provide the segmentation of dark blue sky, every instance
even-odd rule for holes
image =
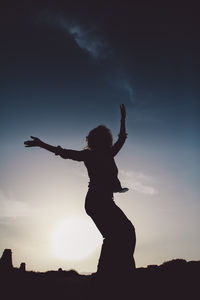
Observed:
[[[167,134],[176,134],[177,130],[190,130],[194,135],[198,125],[198,67],[199,57],[198,16],[195,8],[164,5],[150,5],[148,1],[142,1],[104,4],[75,2],[69,5],[67,1],[47,2],[42,2],[38,5],[28,0],[25,4],[10,6],[1,12],[3,21],[1,43],[1,99],[3,106],[3,126],[10,115],[9,124],[27,120],[28,111],[30,119],[37,115],[37,124],[51,123],[54,127],[54,122],[60,120],[61,127],[65,119],[69,119],[77,114],[77,124],[74,128],[88,121],[87,115],[96,120],[95,111],[104,113],[109,120],[109,115],[113,118],[112,112],[119,103],[125,103],[132,114],[134,122],[155,119],[160,121],[160,130]]]
[[[41,152],[27,153],[23,147],[23,141],[31,135],[37,136],[52,144],[60,144],[66,147],[80,149],[84,147],[84,139],[90,129],[100,124],[109,125],[116,139],[119,128],[119,104],[124,103],[127,109],[127,119],[128,141],[125,152],[118,158],[124,180],[136,187],[136,194],[129,193],[128,202],[132,196],[136,202],[134,209],[142,210],[143,204],[139,204],[139,200],[145,201],[147,196],[163,199],[167,202],[161,214],[166,220],[165,228],[167,228],[168,210],[172,209],[172,197],[178,202],[174,216],[174,225],[180,216],[180,224],[185,216],[180,211],[181,200],[190,201],[184,208],[185,214],[189,206],[192,211],[189,217],[193,221],[190,234],[195,240],[199,233],[196,229],[199,222],[195,213],[199,207],[198,197],[199,159],[199,64],[200,43],[199,38],[199,12],[195,6],[174,1],[173,5],[162,1],[99,1],[61,1],[12,1],[4,5],[1,10],[1,16],[0,95],[1,106],[0,115],[0,124],[1,144],[0,149],[2,174],[0,187],[2,195],[0,201],[4,206],[10,190],[15,197],[16,205],[23,205],[29,194],[29,190],[23,195],[24,182],[27,178],[25,172],[27,164],[34,174],[38,156],[41,165],[42,158],[49,169],[58,167],[42,156]],[[145,251],[138,254],[139,264],[145,264]],[[198,244],[191,249],[189,257],[194,258]],[[127,203],[123,208],[131,212],[131,204]],[[43,177],[45,187],[48,183],[45,173]],[[142,226],[138,211],[138,228]],[[155,202],[150,204],[158,209],[159,205]],[[9,213],[4,213],[1,218],[9,217]],[[29,203],[35,203],[34,194]],[[21,225],[24,229],[27,225],[24,220]],[[69,162],[69,169],[73,171],[73,165]],[[147,234],[143,228],[143,236]]]

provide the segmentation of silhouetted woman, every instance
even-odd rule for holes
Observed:
[[[122,187],[118,178],[118,170],[114,158],[123,146],[127,136],[125,128],[125,120],[126,114],[124,105],[120,105],[121,115],[121,124],[120,131],[117,142],[113,145],[112,136],[110,130],[106,127],[101,125],[91,130],[86,138],[87,144],[87,149],[80,151],[65,149],[59,146],[55,147],[47,144],[35,137],[31,136],[32,140],[25,142],[26,147],[32,147],[37,146],[52,152],[56,155],[58,155],[65,159],[70,159],[78,161],[83,161],[87,169],[90,180],[85,202],[85,209],[87,213],[92,219],[104,238],[101,252],[98,264],[97,273],[97,278],[113,278],[117,276],[129,277],[133,273],[135,266],[133,255],[135,247],[135,231],[133,226],[122,211],[113,200],[113,193],[120,193],[129,190]]]

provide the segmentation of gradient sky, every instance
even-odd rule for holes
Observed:
[[[73,216],[85,217],[84,202],[88,182],[87,173],[83,164],[58,158],[41,149],[25,149],[23,143],[30,135],[37,136],[46,142],[72,149],[81,149],[85,146],[84,139],[90,129],[100,124],[106,124],[112,131],[116,140],[119,129],[119,104],[124,103],[127,109],[127,125],[128,139],[123,149],[116,158],[121,182],[131,190],[127,193],[115,196],[116,203],[128,216],[136,228],[137,242],[135,257],[137,267],[160,263],[175,258],[183,258],[189,260],[199,260],[200,246],[199,154],[200,142],[198,137],[200,128],[199,117],[199,56],[200,48],[198,27],[199,15],[195,7],[179,5],[157,4],[152,1],[115,1],[113,6],[112,1],[74,1],[72,5],[67,1],[52,1],[27,1],[23,4],[9,1],[9,5],[1,9],[1,38],[0,99],[1,103],[0,118],[0,133],[1,137],[0,152],[0,253],[5,248],[12,248],[14,266],[18,267],[21,261],[25,261],[29,270],[44,271],[61,267],[65,269],[73,268],[81,272],[92,272],[96,270],[100,247],[86,258],[78,262],[72,262],[59,259],[52,253],[51,234],[61,221]]]

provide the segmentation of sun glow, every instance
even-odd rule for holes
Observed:
[[[63,260],[74,261],[82,260],[88,256],[100,246],[102,242],[102,238],[100,234],[90,218],[84,217],[75,216],[68,218],[61,221],[54,230],[52,234],[52,247],[54,255],[58,258]]]

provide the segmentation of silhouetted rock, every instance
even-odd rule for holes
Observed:
[[[178,267],[179,268],[183,266],[184,268],[187,263],[187,261],[183,259],[174,259],[170,261],[168,261],[163,263],[160,267],[170,269],[174,268],[173,269]]]
[[[20,265],[20,268],[19,268],[21,272],[25,272],[26,270],[26,265],[23,261]]]
[[[154,270],[158,269],[158,265],[148,265],[147,268],[149,270]]]
[[[12,258],[12,253],[11,249],[5,249],[3,253],[1,258],[0,259],[0,270],[7,271],[9,271],[13,269]]]

